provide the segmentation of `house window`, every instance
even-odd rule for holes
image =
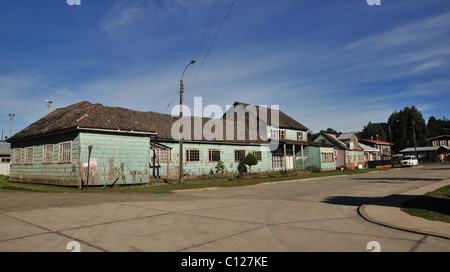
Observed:
[[[208,156],[209,158],[209,162],[220,162],[221,160],[221,151],[219,150],[214,150],[210,149],[209,152]]]
[[[33,158],[34,148],[32,147],[29,147],[25,148],[25,164],[32,164],[33,162]]]
[[[1,158],[1,163],[9,163],[10,162],[10,158]]]
[[[43,163],[53,163],[54,152],[53,151],[54,147],[53,144],[48,144],[50,145],[44,145],[43,148]]]
[[[239,162],[243,161],[243,160],[245,157],[245,150],[235,150],[234,154],[235,158],[235,162]]]
[[[154,151],[155,151],[156,159],[159,163],[163,163],[172,162],[172,149],[168,148],[155,148]]]
[[[323,152],[321,153],[322,163],[330,163],[334,162],[334,157],[335,159],[334,152],[333,153],[329,152]]]
[[[59,144],[59,162],[63,163],[67,162],[71,162],[72,148],[72,142],[64,142]]]
[[[303,132],[297,132],[297,140],[303,140]]]
[[[440,146],[445,146],[446,142],[447,141],[442,140],[444,141],[440,141]]]
[[[200,162],[200,150],[198,149],[186,149],[186,162]]]
[[[286,137],[286,130],[275,129],[271,129],[272,137],[272,139],[285,139]]]
[[[321,144],[326,144],[326,140],[322,139],[320,141]]]
[[[284,158],[284,156],[280,155],[273,155],[272,158],[272,168],[276,169],[277,168],[284,168],[285,166],[284,161],[285,163]]]
[[[354,162],[353,156],[351,154],[347,154],[347,163],[350,163]]]
[[[21,163],[21,159],[22,149],[20,148],[16,148],[18,149],[14,149],[14,153],[13,164],[19,164]]]
[[[262,151],[258,150],[254,151],[253,150],[253,154],[257,159],[257,161],[262,161]]]

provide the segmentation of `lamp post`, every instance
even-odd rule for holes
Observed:
[[[14,114],[9,113],[11,114],[9,114],[10,120],[10,130],[9,137],[11,137],[12,133],[12,123],[13,117],[16,115]]]
[[[52,103],[52,101],[48,100],[46,100],[47,105],[48,109],[48,114],[50,111],[50,107]]]
[[[182,74],[180,81],[180,125],[179,154],[179,183],[183,182],[183,129],[182,125],[183,113],[183,95],[184,89],[183,80],[184,74],[186,70],[190,65],[195,63],[196,61],[194,58],[185,68]]]
[[[417,148],[416,143],[415,127],[415,123],[414,119],[412,119],[412,123],[413,133],[414,141],[415,155],[418,160]]]

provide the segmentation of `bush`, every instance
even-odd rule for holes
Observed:
[[[257,158],[252,154],[254,153],[249,152],[248,153],[244,159],[243,162],[247,165],[248,165],[250,169],[250,173],[251,171],[251,166],[256,165],[258,162]]]
[[[223,162],[221,161],[219,162],[218,162],[215,168],[216,169],[215,173],[218,174],[223,174],[225,171],[225,167]]]
[[[247,168],[245,163],[244,162],[240,162],[238,165],[238,172],[241,173],[247,173]]]

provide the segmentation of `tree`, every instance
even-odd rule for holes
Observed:
[[[441,119],[437,119],[433,116],[431,116],[428,121],[427,125],[428,131],[428,138],[436,137],[442,135],[446,135],[450,134],[450,120],[446,119],[445,115],[441,121]]]
[[[385,123],[375,123],[369,122],[367,126],[365,126],[363,130],[360,134],[360,139],[369,139],[382,141],[389,142],[388,125]]]
[[[333,129],[334,128],[329,128],[326,130],[320,130],[320,132],[318,133],[313,133],[312,131],[308,133],[308,139],[314,140],[320,135],[323,133],[334,134],[340,134],[343,132],[339,132]]]
[[[252,166],[257,164],[258,162],[257,158],[256,157],[253,153],[249,152],[248,153],[244,159],[243,162],[247,165],[248,165],[250,169],[249,168],[249,172],[251,172],[251,168]]]
[[[428,129],[424,119],[420,111],[414,106],[410,107],[406,107],[399,112],[396,111],[389,116],[388,125],[391,129],[392,136],[392,140],[394,152],[398,152],[403,149],[410,147],[419,146],[426,146],[426,139],[428,135]]]

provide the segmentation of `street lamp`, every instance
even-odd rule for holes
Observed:
[[[190,65],[195,63],[196,61],[194,58],[185,68],[182,74],[180,81],[180,125],[179,154],[179,182],[181,183],[183,180],[183,129],[182,125],[183,111],[183,95],[184,89],[183,80],[184,74],[186,70]]]
[[[46,100],[47,105],[48,109],[48,114],[50,111],[50,107],[52,103],[52,101],[48,100]]]
[[[15,114],[9,114],[10,120],[10,130],[9,137],[11,137],[12,131],[12,124],[13,116],[14,118]]]

